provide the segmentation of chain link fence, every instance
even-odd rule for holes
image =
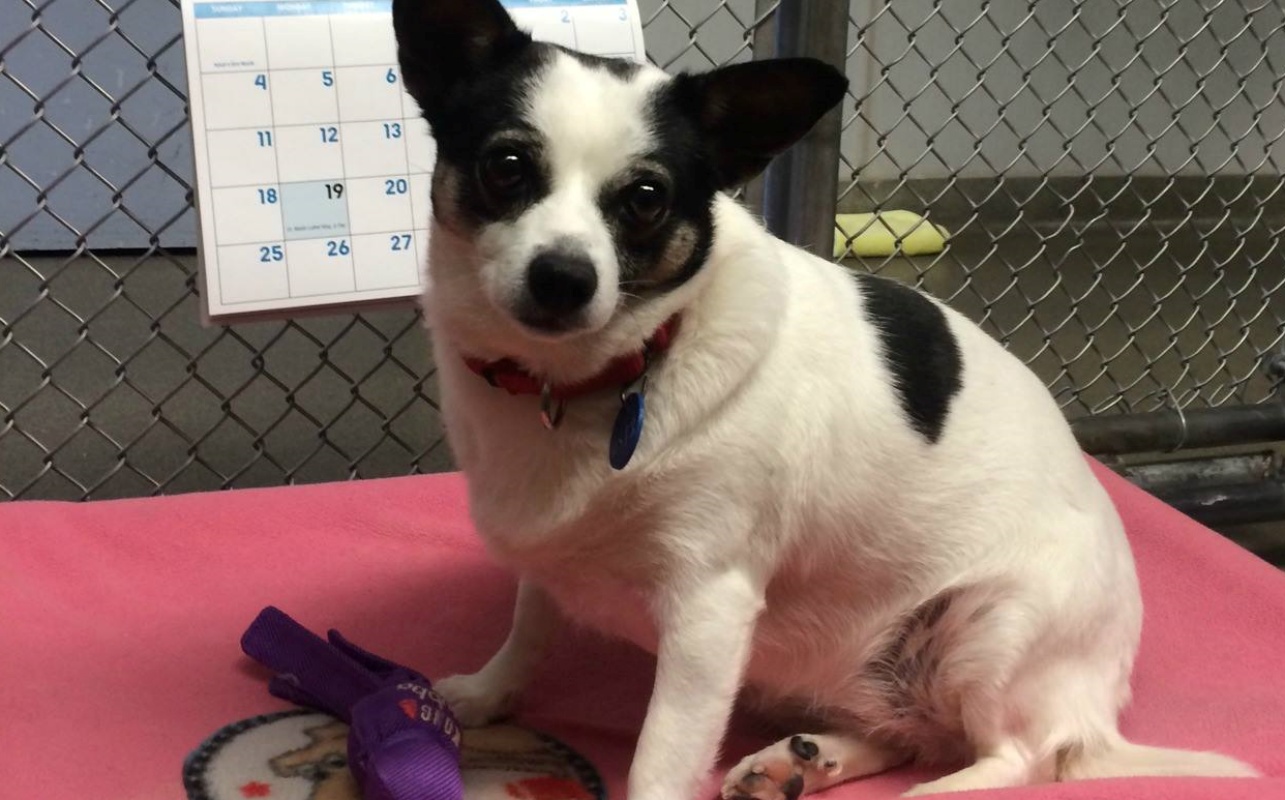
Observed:
[[[1072,415],[1180,405],[1262,401],[1274,388],[1260,366],[1285,338],[1279,242],[1285,201],[1278,195],[1285,108],[1277,97],[1285,72],[1285,21],[1277,4],[1208,0],[1053,0],[999,4],[975,0],[852,0],[849,32],[851,96],[845,105],[839,204],[842,211],[913,210],[950,230],[950,245],[938,256],[867,258],[854,266],[915,281],[980,320],[1044,377]],[[437,471],[451,467],[440,429],[434,373],[417,313],[408,309],[206,328],[200,325],[181,25],[177,0],[13,0],[0,7],[0,497],[88,499]],[[667,69],[699,69],[752,57],[777,3],[763,0],[641,0],[650,58]]]
[[[200,323],[185,74],[178,0],[13,0],[0,6],[0,498],[90,499],[439,471],[451,467],[441,430],[433,368],[418,314],[410,309],[205,328]],[[757,12],[754,0],[641,0],[651,60],[669,69],[700,69],[750,58],[754,30],[770,12]]]
[[[867,259],[867,268],[920,283],[985,325],[1046,380],[1070,415],[1265,402],[1280,385],[1267,368],[1285,339],[1285,265],[1280,246],[1285,210],[1280,181],[1285,135],[1285,6],[1260,0],[1081,0],[993,3],[975,0],[852,0],[847,71],[853,83],[843,123],[840,211],[912,210],[947,228],[951,244],[935,257]],[[881,223],[863,219],[842,234],[850,239]]]

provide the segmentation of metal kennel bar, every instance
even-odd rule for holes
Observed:
[[[842,119],[840,109],[835,109],[822,118],[798,145],[777,158],[764,175],[762,215],[768,228],[783,238],[818,253],[827,254],[832,250],[835,204],[838,180],[834,166],[838,159]],[[809,56],[833,65],[840,70],[844,68],[847,40],[846,10],[841,3],[806,3],[799,0],[783,0],[776,12],[773,27],[773,52],[779,56]]]
[[[1082,446],[1095,455],[1119,455],[1133,453],[1160,452],[1285,441],[1285,402],[1266,402],[1258,405],[1232,405],[1203,409],[1154,411],[1108,417],[1082,417],[1073,421],[1072,428]]]

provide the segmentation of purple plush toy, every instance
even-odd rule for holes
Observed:
[[[243,652],[276,673],[268,685],[273,696],[332,714],[349,724],[348,756],[350,768],[366,800],[463,800],[463,787],[459,761],[461,734],[459,724],[444,701],[432,690],[430,682],[421,674],[360,649],[332,629],[323,641],[275,607],[264,609],[241,638]]]

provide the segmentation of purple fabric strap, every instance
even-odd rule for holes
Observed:
[[[332,629],[325,641],[275,607],[264,609],[241,638],[243,652],[275,673],[268,686],[274,696],[332,714],[350,724],[348,747],[349,765],[367,800],[463,800],[463,787],[459,764],[460,726],[444,701],[432,690],[430,682],[419,673],[361,649]]]

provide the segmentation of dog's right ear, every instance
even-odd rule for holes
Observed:
[[[499,0],[394,0],[392,12],[401,73],[408,92],[415,98],[431,125],[441,111],[444,100],[462,81],[500,62],[531,43],[530,36],[518,28]]]

